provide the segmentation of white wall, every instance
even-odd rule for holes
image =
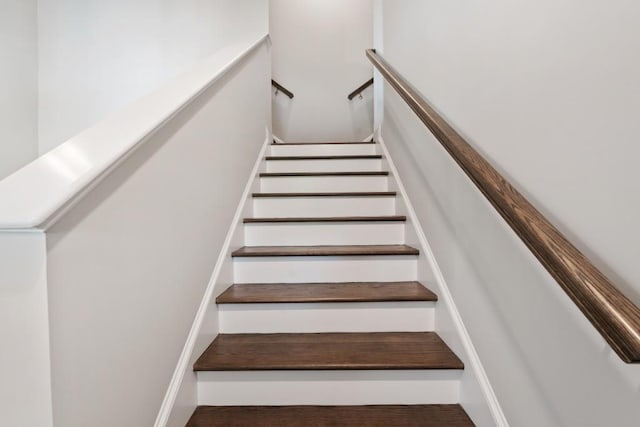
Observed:
[[[37,135],[37,26],[37,0],[0,0],[0,180],[36,157],[38,148]]]
[[[224,46],[268,31],[268,2],[264,0],[138,0],[134,1],[120,0],[109,1],[89,0],[48,0],[39,2],[39,47],[40,51],[39,72],[39,153],[43,154],[133,100],[160,86],[167,79],[176,75]]]
[[[369,136],[373,130],[372,88],[365,91],[362,99],[347,100],[347,95],[371,78],[372,72],[364,53],[365,49],[372,47],[372,0],[270,0],[270,30],[273,43],[273,78],[295,94],[293,101],[281,94],[274,98],[273,110],[274,118],[274,133],[285,141],[310,141],[361,140]]]
[[[52,427],[51,417],[52,413],[48,310],[46,272],[46,239],[44,233],[31,231],[21,232],[0,230],[0,337],[3,346],[0,352],[0,367],[2,379],[0,383],[0,425],[23,427],[33,426]]]
[[[443,0],[383,0],[384,38],[383,56],[420,90],[443,115],[636,302],[640,302],[640,269],[635,259],[640,238],[640,193],[637,189],[640,122],[635,117],[640,108],[640,68],[637,23],[640,18],[640,4],[621,0],[605,3],[594,1],[506,1],[462,4]],[[391,88],[386,85],[383,136],[398,167],[465,322],[510,423],[515,426],[634,426],[639,418],[640,367],[624,365],[486,201]]]

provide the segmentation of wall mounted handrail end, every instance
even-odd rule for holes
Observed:
[[[294,97],[294,94],[279,83],[273,79],[271,81],[272,86],[276,88],[276,93],[281,92],[291,99],[295,98]]]
[[[374,84],[374,79],[373,77],[364,83],[351,93],[347,97],[350,101],[354,99],[356,96],[361,95],[362,92]]]

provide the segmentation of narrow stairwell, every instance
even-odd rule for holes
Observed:
[[[396,193],[389,190],[389,173],[376,143],[327,143],[273,144],[266,159],[266,172],[260,174],[260,192],[253,194],[253,217],[244,219],[245,246],[233,252],[234,284],[215,300],[219,306],[220,334],[193,366],[198,376],[198,406],[187,427],[238,426],[468,426],[474,425],[460,405],[459,386],[464,365],[434,330],[436,295],[416,280],[418,249],[405,244],[406,217],[396,214]]]

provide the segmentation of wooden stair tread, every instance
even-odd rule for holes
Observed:
[[[327,222],[406,222],[406,216],[398,215],[392,215],[388,216],[365,216],[343,217],[284,217],[262,218],[244,218],[243,222],[247,224],[256,223],[304,223]]]
[[[386,171],[364,171],[362,172],[270,172],[260,173],[259,177],[318,177],[341,176],[388,176],[390,172]]]
[[[373,370],[406,369],[464,369],[463,363],[440,338],[435,332],[376,332],[374,333],[294,333],[272,334],[220,334],[202,355],[194,365],[194,371],[238,371],[271,370]]]
[[[389,191],[385,192],[296,192],[288,193],[284,192],[268,193],[253,193],[251,197],[258,198],[266,198],[289,197],[393,197],[397,196],[397,192],[393,191]]]
[[[216,407],[208,406],[201,406],[197,408],[186,427],[243,427],[250,426],[273,427],[297,427],[301,426],[314,427],[351,427],[356,426],[379,427],[472,427],[474,424],[460,405],[373,405],[369,406],[220,406]]]
[[[363,282],[361,283],[306,283],[284,284],[235,284],[230,287],[215,300],[219,304],[270,303],[301,303],[324,302],[375,302],[398,301],[437,301],[437,296],[418,282]]]
[[[268,160],[282,161],[291,160],[346,160],[369,159],[382,159],[383,156],[378,154],[374,154],[372,155],[321,155],[299,156],[266,156],[265,159]]]
[[[371,141],[361,142],[358,141],[354,142],[332,141],[330,142],[297,142],[277,143],[273,143],[270,145],[280,146],[303,145],[359,145],[372,144],[376,144],[376,141]]]
[[[231,253],[233,257],[259,257],[282,256],[361,256],[392,255],[419,255],[419,250],[407,245],[327,245],[323,246],[245,246]]]

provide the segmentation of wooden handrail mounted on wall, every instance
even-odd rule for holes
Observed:
[[[621,359],[628,363],[640,363],[640,309],[623,294],[555,227],[457,132],[449,125],[401,75],[373,50],[366,50],[366,56],[422,121],[473,182],[560,285]]]
[[[273,87],[275,87],[277,91],[284,93],[285,95],[291,99],[295,98],[294,97],[294,94],[283,86],[274,80],[272,78],[271,82]]]
[[[374,79],[372,78],[366,82],[359,87],[354,91],[347,96],[350,101],[354,98],[362,93],[366,89],[374,84]]]

